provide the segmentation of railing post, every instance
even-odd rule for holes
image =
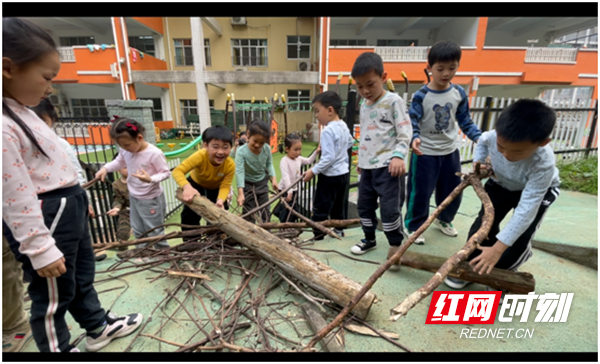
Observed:
[[[596,100],[595,112],[594,110],[594,115],[590,129],[590,131],[587,142],[585,156],[586,160],[589,156],[589,155],[592,145],[594,139],[594,135],[596,131],[597,126],[598,106],[597,102]]]
[[[485,108],[482,119],[482,132],[489,131],[491,115],[492,96],[487,96],[485,102]]]

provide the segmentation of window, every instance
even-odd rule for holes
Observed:
[[[209,100],[209,109],[211,110],[215,110],[214,104],[214,100]]]
[[[155,51],[154,38],[151,36],[129,36],[129,46],[135,48],[144,53],[155,57]]]
[[[345,39],[335,40],[331,39],[330,42],[330,46],[366,46],[368,42],[364,39]]]
[[[204,43],[205,59],[205,65],[207,66],[211,66],[211,60],[210,47],[210,43],[209,39],[204,39]]]
[[[405,46],[403,47],[409,46],[414,43],[414,47],[418,45],[418,40],[412,40],[390,39],[378,39],[377,42],[377,46],[380,47],[386,47]]]
[[[72,99],[71,104],[73,111],[74,117],[108,117],[108,113],[103,99]]]
[[[177,66],[193,66],[193,59],[192,50],[191,39],[174,39],[175,57],[175,62]]]
[[[598,27],[588,29],[575,32],[558,37],[553,40],[552,44],[570,45],[577,48],[589,48],[598,49]]]
[[[85,36],[81,37],[61,37],[59,38],[60,42],[60,45],[65,47],[80,46],[85,46],[88,44],[95,44],[95,38],[92,36]]]
[[[231,40],[233,60],[233,66],[267,66],[267,39],[233,39]]]
[[[254,119],[266,120],[266,116],[271,111],[259,110],[253,109],[250,107],[237,106],[240,105],[250,105],[252,100],[236,100],[236,117],[241,117],[241,123],[238,119],[238,126],[246,123],[248,119],[248,114],[250,117],[250,124]],[[264,104],[264,101],[255,100],[253,104],[254,106]]]
[[[287,36],[287,59],[310,59],[310,36]]]
[[[198,114],[197,107],[197,100],[180,100],[181,113],[182,123],[183,125],[187,125],[187,116],[190,115],[196,115]]]
[[[311,105],[310,90],[288,90],[288,103],[293,103],[287,106],[291,110],[306,111],[310,111]],[[301,102],[303,103],[296,103]]]

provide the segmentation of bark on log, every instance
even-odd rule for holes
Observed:
[[[273,263],[287,273],[301,281],[336,303],[343,306],[347,305],[363,287],[359,284],[349,279],[328,266],[305,254],[299,249],[274,236],[260,227],[222,209],[218,208],[204,196],[194,196],[193,201],[185,204],[212,224],[220,224],[221,230],[229,235],[264,259]],[[353,312],[360,318],[366,318],[376,296],[371,292],[367,292],[355,306]],[[176,196],[182,202],[182,191],[179,187]]]
[[[507,270],[494,268],[490,274],[480,275],[473,271],[472,267],[468,262],[462,261],[452,270],[447,275],[453,277],[460,279],[483,284],[502,290],[507,290],[512,293],[517,294],[526,294],[535,291],[535,279],[530,273],[524,272],[515,272]],[[436,273],[446,261],[445,258],[419,253],[407,251],[401,258],[401,265]]]
[[[307,302],[303,304],[302,303],[301,307],[303,314],[305,318],[308,322],[311,328],[315,334],[325,327],[328,324],[311,302]],[[338,343],[336,337],[330,332],[324,339],[323,345],[325,350],[329,352],[344,352],[344,348]]]

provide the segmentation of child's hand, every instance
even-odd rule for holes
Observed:
[[[66,258],[62,257],[61,258],[50,264],[44,267],[37,270],[38,275],[41,277],[50,278],[55,277],[59,277],[66,272],[66,268],[64,263]]]
[[[303,182],[309,182],[315,176],[313,172],[312,173],[312,168],[305,172],[305,174],[303,180]]]
[[[138,173],[132,173],[132,176],[136,177],[142,181],[148,183],[152,182],[151,177],[146,171],[142,169],[141,171],[139,170],[135,171]]]
[[[292,200],[292,198],[293,194],[289,193],[288,193],[287,197],[285,199],[286,202],[291,202]]]
[[[238,206],[243,206],[243,205],[245,201],[245,197],[243,191],[238,191],[238,193],[237,202]]]
[[[489,274],[498,262],[501,257],[503,253],[508,247],[508,246],[498,240],[492,247],[484,247],[480,246],[476,247],[483,252],[470,262],[471,266],[475,265],[473,270],[481,275],[484,273]]]
[[[276,191],[279,191],[279,189],[277,181],[275,177],[273,177],[272,182],[273,189]]]
[[[412,143],[412,148],[414,153],[419,156],[423,155],[419,148],[421,144],[421,140],[418,138],[416,138]]]
[[[321,151],[321,144],[319,143],[317,150],[316,148],[316,153],[320,153]]]
[[[90,217],[95,218],[95,213],[91,204],[89,206],[88,204],[88,209],[89,215]]]
[[[103,183],[108,172],[107,171],[104,167],[100,169],[95,175],[96,178],[100,178],[100,179]]]
[[[215,204],[218,208],[224,209],[224,201],[222,199],[218,199]]]
[[[388,168],[388,170],[392,177],[400,177],[404,175],[406,171],[405,164],[404,160],[400,158],[396,157],[394,159],[393,157]]]
[[[107,215],[110,216],[117,216],[120,210],[120,208],[116,207],[112,209],[107,212]]]
[[[193,199],[195,195],[200,195],[200,194],[196,189],[191,186],[191,184],[188,184],[183,187],[183,192],[182,197],[185,203],[186,202],[191,202]]]
[[[231,205],[231,203],[233,195],[233,190],[230,190],[230,192],[227,198],[227,201],[228,205]]]

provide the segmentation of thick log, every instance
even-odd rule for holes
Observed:
[[[556,243],[551,243],[532,240],[532,247],[563,258],[567,259],[576,263],[593,269],[598,270],[598,248],[582,247]]]
[[[312,330],[315,334],[325,327],[327,323],[323,317],[314,306],[311,302],[307,302],[303,304],[302,303],[301,307],[303,314],[305,318],[308,322]],[[337,338],[330,332],[323,340],[323,345],[325,350],[329,352],[344,352],[344,348],[337,342]]]
[[[213,224],[220,224],[221,230],[245,246],[264,259],[273,263],[287,273],[306,284],[341,306],[347,305],[351,300],[363,287],[359,284],[349,279],[328,266],[305,254],[299,249],[272,235],[264,229],[222,209],[218,208],[204,196],[194,196],[193,201],[186,204],[194,211]],[[367,292],[355,306],[353,312],[360,318],[366,318],[376,296],[371,292]],[[182,191],[179,187],[176,197],[182,202]]]
[[[467,261],[461,261],[455,268],[448,273],[449,276],[463,280],[482,284],[502,290],[507,290],[512,293],[517,294],[526,294],[535,291],[535,279],[530,273],[524,272],[515,272],[507,270],[494,268],[490,274],[480,275],[473,271],[472,267]],[[407,251],[400,259],[401,264],[410,267],[435,273],[446,262],[446,258]]]

